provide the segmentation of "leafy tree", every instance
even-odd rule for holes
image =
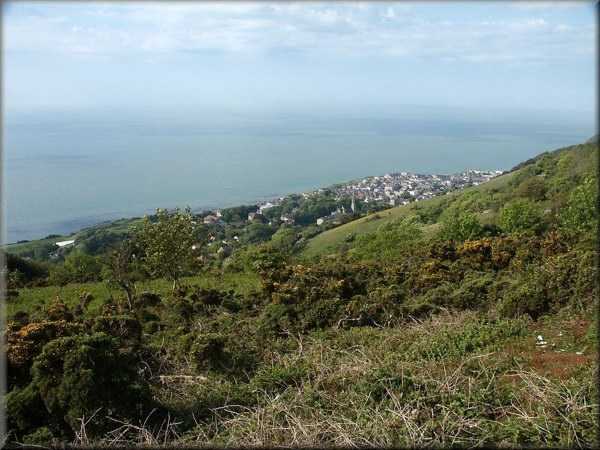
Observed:
[[[72,282],[71,276],[67,269],[65,268],[64,264],[57,264],[50,266],[48,280],[48,285],[59,286],[64,286],[71,282]]]
[[[65,258],[64,267],[70,275],[71,281],[78,282],[87,282],[98,281],[101,270],[101,264],[98,258],[91,256],[79,251],[72,252]]]
[[[184,275],[191,265],[193,254],[192,246],[196,243],[196,228],[194,219],[189,208],[183,211],[177,209],[172,212],[162,209],[158,209],[154,220],[146,216],[141,225],[135,232],[135,239],[143,251],[142,262],[144,266],[151,275],[157,277],[165,277],[173,282],[173,290],[177,287],[179,278]]]
[[[48,270],[46,266],[37,262],[31,261],[9,253],[8,252],[5,256],[7,275],[15,288],[23,286],[30,283],[38,283],[45,279],[48,275]]]
[[[301,206],[294,214],[296,222],[301,225],[308,225],[313,223],[320,217],[325,216],[336,210],[339,205],[333,198],[321,197],[310,201],[305,201]]]
[[[279,220],[280,217],[283,211],[283,210],[282,206],[273,206],[273,207],[266,209],[263,210],[263,216],[269,220]]]
[[[67,255],[63,264],[57,264],[50,266],[48,281],[50,285],[58,285],[62,286],[71,283],[82,283],[98,281],[100,277],[102,266],[99,258],[86,254],[80,251],[73,251]]]
[[[53,242],[47,242],[36,246],[31,253],[31,256],[36,260],[45,261],[49,259],[50,255],[56,250],[56,246]]]
[[[237,222],[245,222],[249,213],[257,211],[258,208],[257,205],[243,205],[224,209],[221,212],[223,220],[228,223]]]
[[[534,201],[541,201],[545,199],[546,191],[547,189],[544,181],[542,177],[536,176],[532,176],[521,183],[516,190],[516,193],[518,196],[530,199]]]
[[[275,231],[271,226],[260,223],[253,223],[246,227],[244,238],[245,241],[251,243],[256,243],[265,241],[269,240]]]
[[[89,235],[79,239],[79,244],[86,253],[94,255],[100,254],[105,252],[116,245],[118,242],[122,241],[125,236],[122,234],[118,234],[110,231],[102,230],[95,231],[95,230],[89,233]]]
[[[593,229],[598,217],[598,202],[597,183],[592,177],[588,177],[584,182],[572,191],[566,207],[560,214],[560,226],[565,229],[572,232],[581,232]]]
[[[522,199],[518,199],[506,205],[501,211],[499,223],[502,229],[508,233],[535,233],[540,230],[542,218],[538,206],[529,200]]]
[[[482,227],[476,215],[466,211],[462,211],[447,215],[442,222],[442,228],[440,234],[443,239],[461,241],[475,239],[481,236],[482,232]]]
[[[139,249],[131,239],[123,242],[114,250],[110,253],[107,263],[103,272],[103,278],[111,285],[116,286],[125,292],[130,310],[132,309],[133,299],[135,292],[135,283],[141,278],[139,273],[138,262]]]
[[[272,245],[281,250],[287,250],[291,249],[298,238],[298,228],[286,227],[281,227],[272,235],[271,240]]]

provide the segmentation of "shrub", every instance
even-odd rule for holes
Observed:
[[[79,418],[91,418],[99,408],[104,409],[103,414],[97,415],[87,424],[88,435],[92,436],[102,431],[108,424],[103,418],[106,413],[113,416],[130,418],[140,415],[142,407],[149,401],[148,385],[138,375],[135,356],[119,347],[119,340],[102,333],[97,333],[90,335],[79,335],[57,339],[48,343],[36,358],[32,369],[34,386],[38,391],[50,416],[56,421],[55,425],[64,434],[71,435],[80,428]]]
[[[508,233],[536,233],[540,230],[542,223],[542,217],[538,207],[529,200],[519,199],[508,204],[501,210],[500,217],[500,225],[503,230]]]
[[[142,328],[140,323],[135,317],[124,315],[108,316],[96,316],[90,323],[92,332],[101,332],[119,339],[120,344],[125,344],[129,347],[136,348],[141,344],[141,332]]]
[[[434,334],[422,336],[411,344],[406,354],[414,358],[437,360],[448,358],[462,358],[468,354],[488,348],[496,348],[506,339],[517,336],[523,336],[527,331],[527,320],[510,320],[502,319],[491,321],[469,321],[459,328],[447,326],[439,330]]]
[[[409,370],[398,371],[388,367],[379,367],[368,372],[364,377],[354,388],[355,391],[363,395],[373,402],[378,403],[390,398],[390,392],[403,398],[414,396],[420,392],[421,388],[415,381]]]
[[[6,350],[8,383],[9,389],[14,385],[23,386],[30,382],[30,370],[34,359],[45,345],[52,340],[57,338],[79,333],[82,329],[81,324],[75,323],[70,323],[63,320],[57,321],[32,322],[22,326],[11,326],[7,331],[7,350]]]
[[[380,226],[376,232],[370,233],[360,236],[353,241],[355,242],[352,252],[353,256],[363,259],[382,259],[389,260],[399,257],[417,241],[421,238],[423,233],[420,224],[415,216],[411,216]]]
[[[506,317],[518,317],[524,314],[528,315],[535,320],[540,316],[548,311],[550,307],[550,300],[547,295],[536,274],[529,274],[514,282],[509,288],[504,291],[504,296],[499,305],[499,312]]]
[[[137,308],[141,308],[154,307],[160,305],[162,301],[160,295],[150,292],[143,292],[138,295],[134,301],[134,306]]]
[[[283,391],[289,386],[298,386],[302,381],[304,379],[308,377],[308,368],[302,365],[287,366],[275,365],[275,366],[263,368],[256,373],[251,382],[252,386],[256,388],[270,393]]]
[[[40,446],[45,447],[53,444],[54,437],[51,431],[46,427],[41,427],[35,431],[23,437],[23,443],[27,445],[36,446]]]
[[[9,392],[5,399],[6,403],[7,424],[8,429],[18,434],[17,437],[21,437],[43,426],[48,424],[49,416],[39,392],[34,385],[30,384],[23,388],[15,388]]]
[[[258,331],[262,336],[280,333],[282,331],[292,329],[292,323],[294,320],[293,310],[288,305],[272,303],[265,306],[259,319],[258,326]]]
[[[540,201],[544,200],[547,189],[544,181],[542,177],[536,176],[532,176],[522,182],[517,188],[515,192],[517,196],[523,197],[529,199],[533,201]]]
[[[475,239],[482,235],[482,227],[476,215],[467,211],[463,211],[459,213],[450,214],[443,220],[440,235],[443,239],[448,240],[463,241],[469,239]]]
[[[215,333],[210,333],[204,335],[198,336],[192,346],[191,350],[196,367],[200,369],[219,369],[223,367],[224,359],[224,351],[226,339],[223,335]]]
[[[69,309],[61,299],[57,296],[48,306],[46,309],[47,316],[51,321],[55,321],[64,320],[69,321],[73,320],[73,315]]]
[[[460,287],[453,291],[449,299],[449,305],[462,309],[481,308],[487,305],[488,290],[493,281],[493,275],[481,272],[469,272],[460,283]]]
[[[190,352],[195,366],[197,370],[206,370],[227,373],[233,375],[241,375],[252,372],[256,369],[257,363],[257,350],[253,339],[245,335],[244,331],[236,330],[236,332],[226,333],[208,333],[197,336],[192,336],[188,335],[192,340],[190,347]]]
[[[561,211],[559,219],[561,227],[571,233],[585,232],[596,228],[598,213],[598,189],[597,182],[594,178],[589,177],[580,185],[575,188],[571,193],[568,201],[566,207]]]

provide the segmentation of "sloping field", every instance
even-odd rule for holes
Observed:
[[[408,216],[414,213],[417,208],[427,206],[435,206],[447,200],[471,191],[484,191],[494,189],[501,189],[506,186],[510,179],[516,175],[517,171],[500,176],[484,184],[453,192],[434,198],[377,212],[327,231],[316,236],[309,241],[302,254],[303,257],[311,258],[316,256],[329,254],[337,252],[348,236],[364,234],[376,231],[381,226],[392,221]],[[431,226],[424,229],[425,233],[434,232],[436,227]]]

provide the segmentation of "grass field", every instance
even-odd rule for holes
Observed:
[[[88,312],[91,316],[97,313],[104,300],[112,295],[116,297],[123,296],[123,292],[116,289],[110,289],[106,283],[102,282],[70,284],[62,287],[54,286],[20,289],[18,297],[7,301],[7,317],[11,319],[18,310],[30,313],[46,305],[58,297],[68,306],[75,306],[79,301],[80,295],[87,292],[93,295],[93,300],[88,307]],[[227,273],[221,276],[210,274],[183,278],[180,282],[187,285],[225,290],[231,289],[240,294],[247,294],[252,291],[259,288],[259,279],[257,275],[250,273],[239,273],[231,274]],[[162,279],[142,281],[136,285],[138,293],[148,291],[164,296],[170,293],[172,289],[172,282]]]
[[[589,317],[555,317],[546,323],[517,320],[487,321],[476,313],[465,312],[458,314],[445,314],[423,321],[391,329],[363,328],[317,332],[298,340],[296,350],[283,355],[274,353],[272,362],[255,376],[250,385],[258,387],[256,404],[247,406],[232,405],[213,411],[210,417],[183,435],[168,437],[179,444],[192,445],[202,442],[222,446],[254,445],[259,446],[422,446],[481,445],[487,443],[514,447],[515,442],[526,442],[534,446],[588,446],[595,440],[594,420],[598,404],[590,398],[595,367],[595,351],[589,329]],[[227,383],[210,377],[200,384],[166,386],[160,395],[165,398],[176,397],[209,399]],[[146,444],[157,444],[165,437],[147,432],[139,439]],[[536,344],[536,336],[542,334],[549,344],[543,348]],[[231,385],[228,389],[234,392],[241,385]]]

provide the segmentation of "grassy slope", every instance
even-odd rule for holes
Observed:
[[[299,341],[297,350],[284,355],[274,353],[271,366],[263,370],[260,385],[266,392],[261,394],[259,404],[249,408],[232,405],[223,413],[215,412],[216,421],[201,423],[181,437],[181,444],[205,443],[228,446],[248,445],[257,446],[420,446],[481,445],[486,443],[513,446],[518,442],[538,446],[589,446],[594,440],[594,417],[598,406],[585,402],[593,385],[592,369],[594,364],[593,334],[586,334],[590,321],[582,318],[558,317],[549,322],[521,323],[514,321],[482,324],[482,318],[471,312],[455,315],[443,315],[402,327],[385,329],[361,328],[314,333]],[[210,378],[200,386],[167,386],[161,396],[184,395],[211,398],[209,392],[223,385]],[[541,333],[558,352],[549,352],[537,346],[535,337]],[[161,435],[151,437],[148,442],[160,442]]]
[[[97,313],[103,301],[111,295],[116,296],[122,296],[123,292],[116,289],[110,290],[106,283],[101,282],[93,283],[75,283],[64,286],[52,286],[20,289],[18,297],[7,302],[6,313],[8,318],[12,318],[17,311],[21,311],[29,313],[48,304],[58,297],[69,307],[75,306],[79,300],[79,296],[84,293],[89,293],[93,295],[94,299],[91,303],[88,311],[91,316]],[[187,284],[201,287],[225,290],[232,289],[240,294],[246,294],[259,288],[259,279],[257,275],[249,273],[241,274],[203,275],[183,278],[181,282]],[[137,292],[152,292],[166,297],[172,290],[172,282],[162,279],[144,281],[137,284]]]
[[[376,231],[381,226],[392,221],[409,215],[414,212],[416,207],[425,206],[433,206],[439,204],[444,201],[449,197],[455,197],[467,192],[476,191],[484,191],[492,189],[499,189],[505,186],[516,174],[519,171],[506,174],[496,178],[484,184],[468,188],[463,190],[452,192],[442,196],[419,202],[393,208],[376,213],[367,216],[332,229],[320,234],[311,239],[301,255],[308,258],[320,255],[335,253],[344,242],[345,238],[350,234],[354,234],[358,235]],[[436,226],[431,226],[424,229],[425,233],[429,232],[434,233]]]

